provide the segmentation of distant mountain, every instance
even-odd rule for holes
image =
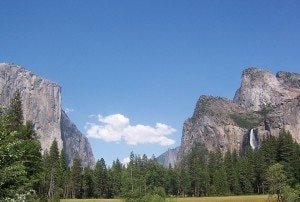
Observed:
[[[168,151],[166,151],[166,152],[162,154],[158,157],[156,159],[157,162],[163,165],[163,166],[168,168],[170,166],[174,168],[175,164],[176,166],[177,161],[177,157],[180,147],[177,147],[173,149],[168,149]]]
[[[261,140],[267,136],[278,136],[280,131],[283,129],[290,131],[294,139],[299,143],[300,141],[300,74],[281,71],[276,74],[276,76],[269,72],[258,68],[248,68],[243,71],[242,76],[241,86],[236,92],[233,101],[221,97],[205,96],[200,96],[195,108],[193,115],[184,122],[180,149],[178,153],[177,163],[181,161],[192,149],[197,144],[204,145],[210,151],[220,148],[222,152],[237,150],[238,152],[243,153],[246,147],[250,146],[254,149],[259,147]],[[166,158],[164,161],[169,162]],[[172,157],[176,155],[172,153]]]
[[[4,63],[0,63],[0,104],[3,106],[7,106],[15,91],[19,90],[21,93],[24,117],[25,120],[31,120],[39,137],[41,144],[43,150],[49,149],[54,139],[57,140],[59,149],[65,148],[64,149],[67,155],[68,164],[70,164],[75,153],[78,152],[82,160],[84,166],[88,165],[92,166],[96,163],[88,140],[77,128],[70,120],[67,115],[62,109],[61,104],[61,87],[57,84],[53,82],[36,75],[22,67],[14,64]]]

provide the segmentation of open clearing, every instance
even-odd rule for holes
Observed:
[[[167,199],[166,202],[272,202],[269,197],[268,195],[251,195],[247,196],[236,196],[216,197],[195,197],[177,198]],[[63,199],[60,201],[65,202],[123,202],[123,200],[121,199]]]

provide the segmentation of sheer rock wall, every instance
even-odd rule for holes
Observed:
[[[94,165],[95,161],[93,155],[90,145],[87,139],[70,120],[62,109],[61,106],[61,87],[57,84],[53,82],[36,75],[22,67],[14,64],[4,63],[0,63],[0,102],[3,107],[7,106],[15,91],[19,90],[21,93],[23,108],[24,119],[32,121],[34,125],[40,141],[43,150],[49,149],[54,139],[56,139],[60,150],[64,148],[66,152],[69,164],[71,160],[75,152],[79,152],[82,159],[83,165]]]

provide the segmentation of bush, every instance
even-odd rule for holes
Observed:
[[[165,200],[165,198],[157,194],[148,194],[144,196],[141,201],[146,202],[164,202]]]
[[[165,191],[163,187],[154,187],[154,188],[150,190],[146,193],[147,194],[143,193],[137,189],[135,189],[127,193],[125,197],[125,201],[128,202],[161,202],[165,201],[166,196]]]

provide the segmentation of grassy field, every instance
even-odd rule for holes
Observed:
[[[192,197],[180,198],[176,198],[168,199],[165,201],[174,202],[271,202],[273,201],[269,199],[268,195],[252,195],[250,196],[237,196],[217,197],[202,197],[196,198]],[[120,199],[63,199],[62,202],[121,202],[124,200]]]

